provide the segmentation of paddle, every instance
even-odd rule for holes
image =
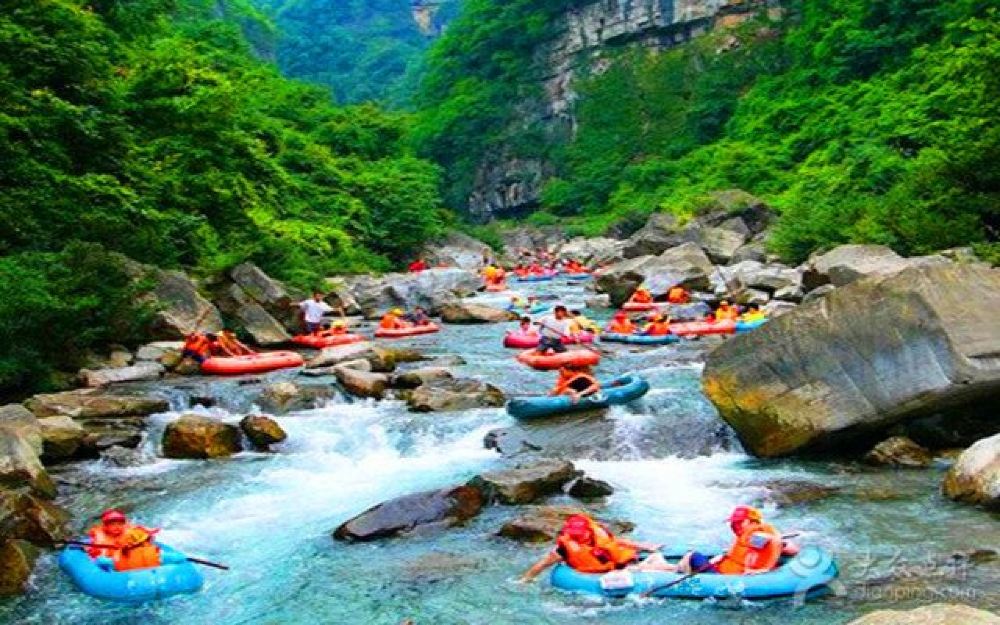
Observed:
[[[640,597],[647,598],[656,592],[668,589],[709,570],[715,564],[709,561],[709,563],[695,571],[671,582],[653,587],[646,591],[640,594]],[[799,532],[787,534],[781,536],[782,541],[799,536]],[[682,556],[663,556],[667,558],[684,557]],[[723,559],[728,558],[727,554]]]
[[[109,549],[118,550],[123,548],[113,545],[93,544],[88,542],[71,540],[64,540],[62,541],[53,541],[52,545],[63,545],[87,547],[92,547],[102,549]],[[197,558],[190,557],[186,557],[187,561],[205,566],[222,570],[230,570],[229,566]]]

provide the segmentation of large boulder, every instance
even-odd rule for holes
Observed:
[[[490,384],[473,379],[463,379],[443,378],[423,384],[411,392],[407,399],[408,407],[415,412],[442,412],[468,410],[477,408],[502,407],[506,401],[504,393],[498,388]]]
[[[601,237],[593,238],[578,237],[568,242],[560,248],[557,255],[559,259],[568,260],[575,259],[588,266],[598,266],[619,261],[624,258],[623,252],[624,242],[613,239]]]
[[[85,387],[97,388],[119,383],[141,381],[151,381],[159,379],[165,372],[164,366],[157,362],[144,361],[130,366],[118,368],[107,368],[94,370],[86,369],[80,370],[79,376]]]
[[[135,359],[137,363],[148,362],[158,362],[166,367],[171,368],[177,364],[180,360],[180,355],[184,345],[183,341],[159,341],[149,343],[140,347],[135,354]]]
[[[324,348],[315,356],[306,363],[306,369],[326,368],[330,367],[354,360],[363,359],[367,360],[375,354],[373,344],[368,341],[344,345]]]
[[[246,262],[233,267],[228,273],[233,282],[251,301],[256,303],[271,317],[279,322],[288,332],[295,332],[299,330],[298,309],[290,305],[304,298],[304,294],[293,292],[281,282],[270,277],[253,263]]]
[[[333,369],[335,377],[347,392],[354,396],[361,397],[379,399],[383,398],[389,385],[389,378],[386,374],[367,372],[340,365]]]
[[[205,459],[227,457],[242,450],[238,427],[205,416],[190,414],[183,416],[167,425],[163,435],[162,448],[164,457],[182,459]]]
[[[162,340],[173,340],[182,339],[193,331],[218,332],[224,327],[220,314],[213,304],[200,294],[196,285],[188,276],[181,272],[165,270],[141,264],[122,257],[125,270],[137,283],[152,283],[152,289],[142,296],[142,301],[151,305],[156,311],[149,330],[152,338]]]
[[[865,455],[866,462],[874,465],[887,466],[899,468],[924,468],[930,466],[933,462],[933,456],[928,450],[905,436],[894,436],[879,443]]]
[[[649,218],[646,224],[622,244],[621,249],[622,254],[626,259],[658,255],[683,241],[677,236],[678,222],[677,218],[668,213],[654,213]]]
[[[505,248],[505,255],[511,262],[521,258],[526,253],[532,253],[538,250],[553,250],[566,241],[566,236],[563,230],[556,226],[546,227],[521,226],[504,230],[501,235]]]
[[[268,384],[263,389],[256,402],[262,410],[275,414],[281,414],[293,411],[314,409],[335,395],[335,390],[328,385],[304,385],[286,381]],[[367,365],[367,361],[361,360],[363,362]]]
[[[26,488],[43,497],[54,498],[56,494],[56,486],[44,468],[34,445],[25,438],[12,433],[0,431],[0,488],[14,489]]]
[[[980,265],[922,265],[888,277],[872,277],[835,290],[824,299],[808,303],[752,332],[734,337],[710,353],[703,375],[704,390],[750,451],[761,456],[781,456],[809,448],[829,448],[849,442],[870,447],[882,439],[889,425],[930,414],[995,417],[990,400],[1000,389],[1000,318],[993,312],[1000,307],[1000,271]]]
[[[743,287],[762,290],[772,294],[784,290],[789,291],[802,289],[802,271],[778,264],[766,264],[756,261],[748,260],[726,267],[720,267],[716,276],[723,278],[727,288],[732,289]]]
[[[39,544],[47,544],[63,539],[68,535],[70,514],[62,508],[44,499],[26,492],[0,489],[0,539],[24,539]]]
[[[548,543],[555,540],[567,518],[572,515],[583,514],[594,517],[594,513],[585,509],[569,506],[532,506],[527,508],[517,517],[506,522],[496,534],[517,541],[533,543]],[[609,527],[614,534],[622,534],[630,532],[634,529],[634,524],[626,521],[598,517],[595,519]]]
[[[706,290],[710,288],[715,269],[711,262],[698,245],[690,242],[667,250],[659,256],[643,256],[623,261],[607,267],[596,280],[597,290],[609,294],[613,305],[619,306],[625,302],[639,285],[646,284],[654,294],[662,295],[671,287],[679,283],[690,290]]]
[[[943,485],[944,494],[954,500],[983,506],[993,509],[1000,509],[1000,433],[977,442],[962,453],[946,475]]]
[[[290,341],[291,337],[284,326],[276,319],[260,304],[253,299],[237,284],[228,284],[217,293],[216,300],[222,312],[230,319],[235,321],[249,336],[256,345],[265,346],[276,346]]]
[[[350,280],[351,287],[358,304],[366,316],[375,317],[387,309],[395,307],[410,308],[422,306],[433,314],[438,314],[442,305],[473,294],[481,287],[482,281],[477,272],[453,268],[434,268],[418,273],[399,273],[387,274],[381,277],[361,276]]]
[[[56,416],[38,420],[41,430],[41,434],[43,441],[43,452],[41,458],[47,463],[53,463],[72,459],[76,457],[87,436],[87,432],[81,424],[66,416]]]
[[[825,253],[812,257],[805,266],[805,279],[807,291],[831,282],[834,286],[842,286],[868,276],[885,276],[894,274],[914,266],[949,264],[949,260],[941,256],[906,258],[899,255],[890,248],[880,245],[851,244],[839,246]]]
[[[37,547],[25,541],[17,540],[6,540],[0,539],[0,597],[19,595],[25,591],[39,554]]]
[[[256,415],[248,415],[241,420],[240,427],[243,432],[255,447],[260,450],[268,450],[270,445],[282,442],[287,439],[287,434],[276,421],[266,416]]]
[[[479,490],[465,485],[443,489],[411,494],[376,505],[339,526],[333,533],[333,537],[339,540],[364,542],[393,537],[436,528],[446,528],[460,524],[478,515],[483,505],[483,498]]]
[[[454,377],[450,370],[444,367],[423,367],[394,375],[391,380],[391,384],[394,388],[413,389],[420,387],[421,385],[433,383],[442,380],[450,379]]]
[[[852,621],[847,625],[1000,625],[1000,617],[987,611],[965,605],[957,604],[938,603],[908,610],[879,610],[868,614]]]
[[[563,486],[581,474],[571,462],[559,460],[540,460],[532,463],[520,464],[513,468],[486,472],[472,479],[468,484],[483,492],[487,501],[510,505],[520,505],[533,503],[547,496],[561,493]]]
[[[422,254],[431,265],[453,267],[476,272],[482,265],[484,256],[493,257],[493,252],[488,245],[470,236],[459,232],[453,231],[442,240],[428,246]]]
[[[712,227],[701,229],[698,233],[697,242],[708,256],[715,263],[724,264],[730,262],[737,251],[746,243],[749,234],[744,225],[742,228]],[[742,220],[734,220],[742,226]]]
[[[39,422],[33,413],[21,405],[16,404],[0,405],[0,437],[19,437],[29,444],[36,454],[41,454],[43,447],[43,439]]]
[[[454,302],[442,306],[440,312],[442,320],[447,323],[460,324],[471,324],[498,323],[516,320],[519,316],[512,312],[486,305],[464,302]]]
[[[143,395],[122,395],[105,392],[98,389],[84,389],[59,393],[35,395],[23,404],[37,417],[67,416],[77,419],[114,419],[126,417],[143,417],[168,410],[170,405],[166,399]]]

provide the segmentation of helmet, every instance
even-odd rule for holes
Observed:
[[[395,308],[390,311],[391,314],[396,315],[401,315],[405,314],[405,311],[399,308]]]
[[[576,514],[567,518],[562,529],[562,533],[574,540],[581,541],[589,539],[592,533],[590,520],[585,515]]]
[[[119,510],[115,509],[108,509],[101,516],[102,523],[119,522],[127,522],[127,516]]]
[[[741,505],[734,508],[729,518],[729,522],[732,523],[747,520],[758,522],[762,522],[763,518],[761,512],[755,508],[749,506]]]

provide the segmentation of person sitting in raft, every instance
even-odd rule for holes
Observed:
[[[404,311],[398,307],[387,312],[381,319],[379,323],[379,328],[389,330],[409,328],[411,326],[403,319]]]
[[[420,257],[408,265],[408,271],[414,273],[418,273],[428,269],[429,267],[428,263],[426,262],[424,258]]]
[[[233,331],[224,329],[219,334],[216,342],[215,351],[219,355],[232,357],[255,354],[255,352],[246,345],[240,342]]]
[[[323,300],[323,293],[316,291],[311,298],[295,304],[301,311],[303,320],[305,324],[306,334],[312,334],[321,329],[323,324],[323,316],[335,309]]]
[[[685,304],[690,302],[690,294],[682,285],[675,285],[669,289],[667,296],[668,303],[675,304]]]
[[[584,366],[567,365],[559,369],[557,383],[550,392],[550,396],[567,395],[576,403],[580,398],[598,393],[601,389],[600,383],[593,374],[590,367]]]
[[[640,304],[648,304],[653,303],[653,298],[651,292],[644,286],[639,286],[629,300],[629,303]]]
[[[218,342],[216,334],[195,332],[190,334],[186,338],[182,350],[182,358],[186,359],[190,359],[200,364],[210,357],[217,348]]]
[[[124,571],[158,567],[161,563],[161,552],[152,539],[159,530],[153,530],[130,524],[126,516],[119,510],[107,510],[102,514],[100,523],[89,530],[88,535],[92,546],[86,549],[89,556],[97,561],[98,566],[106,570]]]
[[[416,306],[413,311],[402,316],[403,320],[414,325],[428,325],[431,321],[424,307]]]
[[[670,325],[670,317],[661,313],[655,313],[648,315],[649,323],[643,329],[642,334],[649,336],[665,336],[671,334]]]
[[[567,309],[564,305],[557,305],[553,310],[552,314],[541,318],[535,324],[540,327],[541,338],[537,350],[540,354],[562,353],[568,351],[562,341],[562,337],[571,337],[575,335],[575,326],[573,320],[569,317]]]
[[[538,262],[533,262],[528,268],[529,275],[540,275],[544,274],[545,270]]]
[[[640,551],[658,552],[660,545],[636,542],[614,536],[605,526],[582,514],[577,514],[567,518],[556,540],[556,548],[533,565],[521,578],[521,582],[529,582],[550,567],[562,561],[575,570],[584,573],[603,573],[626,568],[638,562],[638,555]]]
[[[785,549],[781,535],[774,527],[763,522],[762,513],[754,507],[742,505],[735,507],[729,518],[729,524],[736,538],[727,553],[711,558],[697,551],[690,552],[683,557],[676,567],[676,571],[686,574],[697,573],[716,573],[730,575],[743,575],[764,573],[774,569],[777,565]]]
[[[531,320],[529,316],[524,316],[520,318],[517,333],[523,336],[537,336],[538,332],[531,327]]]
[[[571,316],[574,322],[576,333],[588,332],[596,335],[600,334],[601,329],[596,322],[583,315],[582,311],[578,310],[571,311]]]
[[[348,334],[348,326],[346,320],[337,320],[333,322],[325,324],[322,329],[314,334],[321,337],[338,336]]]
[[[514,267],[513,271],[517,277],[523,277],[527,276],[529,272],[527,267],[523,263],[519,263]]]
[[[715,320],[720,321],[731,320],[736,321],[739,317],[740,313],[737,306],[732,305],[726,300],[722,300],[715,312]]]
[[[767,317],[766,313],[760,309],[759,304],[749,304],[747,311],[740,316],[740,319],[745,322],[752,322],[765,321]]]
[[[625,311],[618,311],[606,327],[606,332],[617,334],[632,334],[636,331],[636,327]]]

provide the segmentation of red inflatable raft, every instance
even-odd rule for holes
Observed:
[[[555,370],[567,365],[584,366],[593,366],[598,364],[600,360],[600,355],[593,351],[580,349],[567,351],[562,353],[546,354],[540,354],[533,350],[523,352],[516,357],[518,361],[537,370]]]
[[[242,356],[228,357],[210,357],[201,364],[201,373],[215,375],[235,375],[267,372],[274,370],[301,366],[305,363],[303,357],[296,352],[284,351],[268,352]]]
[[[395,338],[405,338],[407,337],[433,333],[440,331],[440,327],[432,323],[419,325],[398,329],[388,329],[380,328],[375,331],[375,337],[392,339]]]
[[[500,292],[504,291],[508,289],[506,282],[502,282],[504,283],[488,284],[486,285],[485,290],[489,292]]]
[[[340,334],[338,335],[302,335],[293,337],[292,342],[308,347],[319,349],[335,346],[350,344],[364,341],[366,337],[355,334]]]
[[[537,347],[541,336],[537,333],[523,333],[518,331],[508,333],[504,338],[503,345],[508,348],[523,349],[528,349]],[[592,333],[583,333],[574,337],[564,336],[561,340],[563,344],[589,344],[594,342],[594,336]]]
[[[670,324],[670,333],[680,336],[697,336],[727,334],[734,334],[736,331],[736,322],[732,320],[725,320],[716,322],[694,322]]]

